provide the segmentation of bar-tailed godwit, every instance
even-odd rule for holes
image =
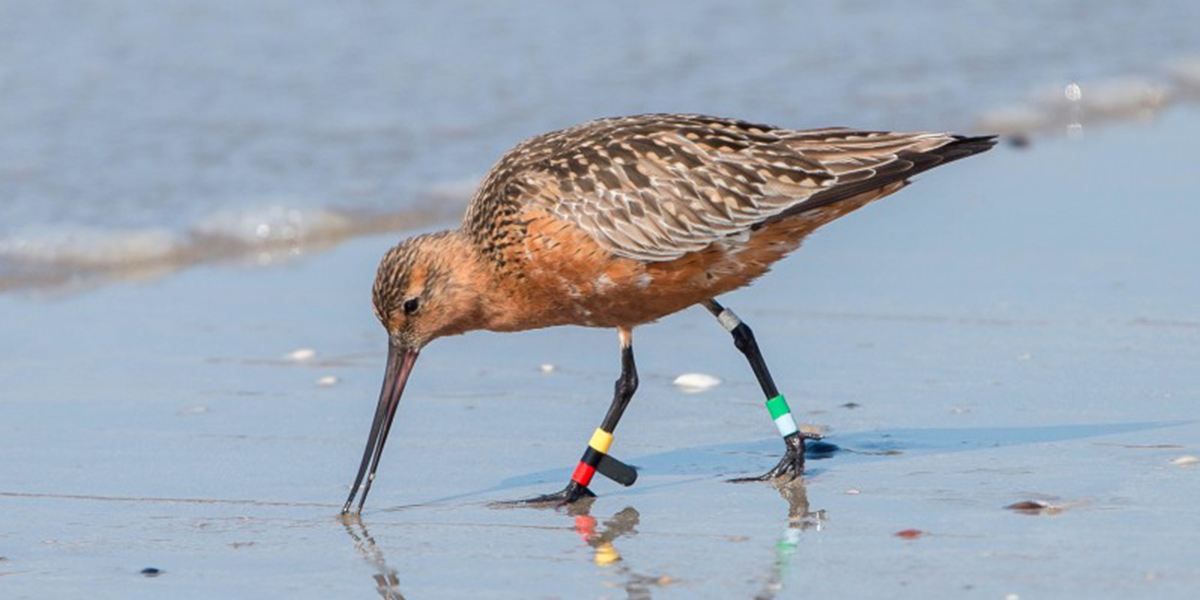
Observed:
[[[458,229],[409,238],[387,252],[379,265],[373,291],[374,310],[390,337],[386,375],[360,467],[343,511],[348,513],[360,489],[359,512],[366,500],[404,387],[421,350],[432,340],[473,330],[515,331],[561,325],[616,328],[619,338],[622,364],[612,403],[564,490],[529,501],[567,503],[592,494],[588,486],[597,472],[627,486],[635,482],[637,472],[609,454],[615,428],[639,384],[632,349],[632,329],[699,303],[714,315],[750,363],[787,450],[782,460],[757,480],[798,477],[804,469],[805,440],[814,437],[799,431],[783,396],[777,390],[749,327],[715,297],[753,282],[818,227],[904,187],[915,174],[992,148],[996,139],[939,133],[893,133],[834,128],[795,131],[737,120],[696,115],[656,114],[598,120],[531,138],[506,153],[481,182]]]

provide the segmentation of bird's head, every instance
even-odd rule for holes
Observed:
[[[388,333],[389,347],[385,377],[372,427],[358,475],[344,510],[348,513],[355,496],[363,484],[359,507],[360,511],[367,494],[402,393],[420,352],[428,343],[436,338],[463,333],[479,326],[482,287],[487,284],[480,280],[471,245],[457,232],[440,232],[407,239],[386,253],[379,265],[373,290],[373,304],[376,315]]]
[[[375,314],[388,333],[391,344],[407,351],[419,352],[425,345],[436,338],[463,333],[473,328],[479,321],[480,282],[474,280],[473,254],[457,232],[442,232],[409,238],[388,251],[379,264],[373,290],[373,302]]]

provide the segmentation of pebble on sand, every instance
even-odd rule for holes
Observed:
[[[693,393],[705,391],[722,383],[722,380],[714,376],[701,373],[686,373],[678,376],[673,382],[675,386],[684,392]]]
[[[316,381],[316,384],[321,387],[330,387],[337,384],[340,380],[335,376],[331,375],[327,375],[320,378]]]
[[[1062,512],[1063,508],[1040,500],[1026,500],[1009,505],[1004,508],[1026,514],[1056,514]]]
[[[1172,460],[1171,463],[1180,466],[1188,466],[1200,463],[1200,457],[1189,455],[1183,455]]]
[[[286,358],[293,361],[301,362],[310,360],[315,357],[315,350],[308,348],[299,348],[287,354]]]
[[[813,434],[824,438],[829,432],[829,427],[825,425],[812,424],[808,423],[803,423],[799,425],[800,431],[806,434]]]

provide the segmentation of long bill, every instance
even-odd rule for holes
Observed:
[[[342,513],[349,513],[354,500],[361,486],[361,494],[356,512],[360,514],[375,476],[381,455],[407,381],[419,354],[418,350],[405,348],[393,342],[389,346],[385,376],[371,428],[358,472]]]

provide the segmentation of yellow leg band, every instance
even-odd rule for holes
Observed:
[[[613,435],[610,433],[597,428],[594,433],[589,443],[589,446],[601,453],[607,454],[613,440]]]

